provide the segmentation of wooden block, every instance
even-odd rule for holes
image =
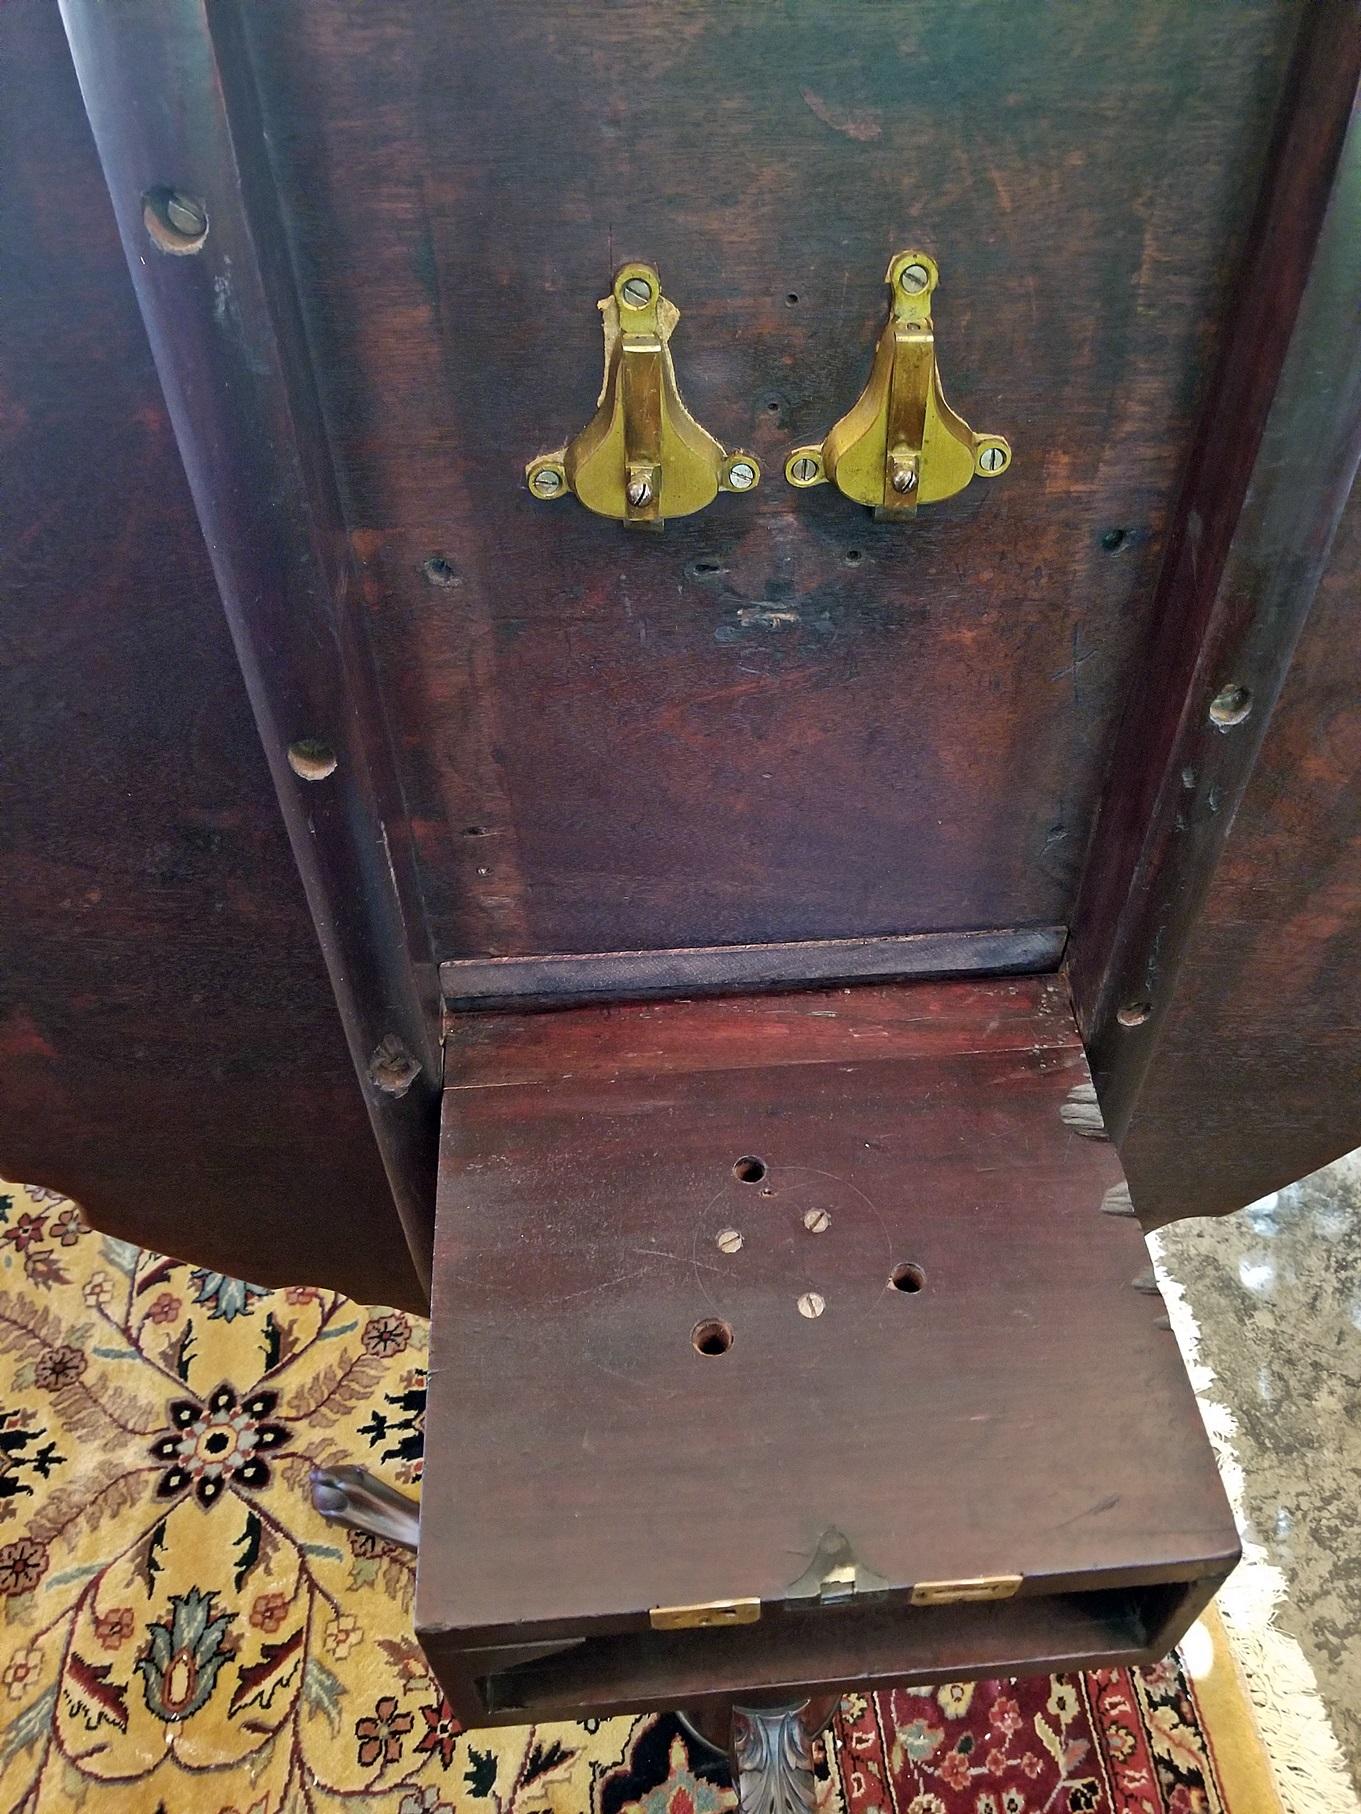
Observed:
[[[1238,1540],[1173,1336],[1158,1324],[1162,1302],[1136,1287],[1148,1257],[1136,1223],[1102,1211],[1122,1175],[1110,1144],[1075,1132],[1063,1109],[1090,1081],[1058,980],[1022,978],[496,1016],[456,1022],[450,1046],[437,1230],[431,1384],[417,1623],[433,1665],[467,1720],[672,1704],[767,1686],[831,1686],[1132,1658],[1163,1647],[1234,1561]],[[974,1606],[910,1604],[922,1584],[1020,1576],[1014,1599]],[[757,1601],[757,1622],[702,1630],[654,1631],[654,1610]]]

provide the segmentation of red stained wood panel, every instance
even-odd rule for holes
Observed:
[[[1198,1581],[1224,1573],[1237,1547],[1231,1516],[1161,1302],[1135,1283],[1148,1261],[1136,1223],[1106,1212],[1123,1179],[1113,1149],[1070,1112],[1091,1086],[1070,1014],[1053,978],[894,986],[711,1003],[674,1003],[456,1021],[444,1118],[418,1624],[438,1650],[647,1629],[649,1608],[755,1596],[773,1611],[816,1608],[827,1557],[854,1569],[858,1592],[904,1598],[918,1581],[1019,1572],[1023,1597]],[[712,1321],[730,1335],[725,1353],[699,1353],[692,1333]],[[815,1646],[803,1681],[821,1680]]]
[[[600,5],[346,3],[250,9],[263,106],[348,521],[359,558],[439,955],[457,958],[847,937],[1067,921],[1095,800],[1231,274],[1238,268],[1298,9],[1266,0],[1235,7],[1232,31],[1212,9],[1140,5],[1048,11],[938,2],[888,12],[871,0],[778,9],[697,4],[642,13]],[[728,445],[751,444],[767,465],[762,489],[647,537],[526,494],[521,465],[582,425],[599,385],[598,299],[619,260],[653,258],[684,315],[673,345],[688,404]],[[877,524],[831,490],[795,495],[778,472],[784,449],[823,430],[857,395],[883,311],[887,254],[914,240],[939,256],[938,345],[949,396],[973,423],[1007,432],[1017,451],[1012,471],[903,527]]]
[[[71,1192],[101,1231],[265,1284],[312,1281],[415,1308],[423,1302],[379,1162],[251,716],[138,313],[55,6],[24,3],[0,8],[0,59],[10,80],[0,118],[0,240],[7,277],[0,294],[0,444],[4,453],[0,580],[6,603],[0,645],[0,1174]]]

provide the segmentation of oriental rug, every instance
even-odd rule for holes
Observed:
[[[411,1632],[412,1558],[380,1540],[331,1528],[309,1505],[311,1467],[354,1460],[413,1492],[421,1481],[427,1329],[420,1320],[304,1285],[276,1291],[126,1246],[88,1230],[76,1205],[45,1190],[0,1184],[0,1805],[19,1814],[295,1814],[720,1814],[736,1805],[726,1766],[670,1715],[464,1732],[433,1682]],[[848,1696],[816,1749],[818,1814],[1277,1814],[1279,1806],[1234,1670],[1212,1621],[1192,1652],[1149,1668]]]

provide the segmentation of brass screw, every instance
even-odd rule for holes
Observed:
[[[639,309],[646,307],[652,299],[653,291],[652,285],[647,279],[640,276],[632,276],[626,280],[622,287],[622,295],[625,302],[632,308]]]
[[[201,237],[207,230],[206,212],[200,203],[178,191],[172,191],[165,199],[163,206],[167,220],[174,229],[188,237]]]
[[[900,286],[904,292],[910,295],[920,294],[928,288],[930,281],[929,271],[921,263],[912,263],[903,268],[899,278]]]
[[[803,1225],[810,1233],[819,1234],[826,1231],[830,1225],[831,1218],[829,1212],[823,1208],[811,1208],[803,1215]]]
[[[822,1315],[826,1307],[825,1300],[821,1294],[815,1291],[810,1291],[801,1295],[797,1301],[797,1307],[801,1315],[809,1319],[814,1319]]]
[[[726,1254],[732,1254],[740,1251],[743,1245],[743,1237],[739,1230],[727,1228],[719,1232],[716,1238],[716,1243],[720,1251]]]
[[[917,486],[917,475],[910,467],[899,465],[893,472],[891,481],[892,489],[896,492],[902,494],[911,492]]]
[[[989,446],[982,451],[979,458],[979,466],[982,471],[989,473],[999,470],[1005,464],[1005,455],[1003,449],[997,446]]]
[[[811,482],[818,474],[818,462],[810,457],[804,456],[794,462],[790,469],[792,477],[800,483]]]
[[[641,507],[650,502],[653,496],[652,485],[645,479],[639,478],[628,482],[626,494],[629,502],[633,507]]]
[[[731,464],[728,471],[728,481],[730,486],[739,491],[749,489],[755,484],[757,475],[755,467],[748,461],[738,460]]]
[[[561,489],[564,477],[552,467],[545,467],[536,472],[532,480],[532,488],[541,496],[550,497],[556,495]]]

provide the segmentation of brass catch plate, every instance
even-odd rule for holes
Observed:
[[[752,1624],[760,1620],[761,1602],[757,1597],[684,1606],[651,1608],[649,1616],[652,1629],[664,1631]]]
[[[919,1582],[912,1589],[910,1603],[915,1606],[945,1605],[958,1603],[1006,1600],[1014,1596],[1022,1583],[1022,1576],[1017,1574],[968,1578],[949,1581]]]

